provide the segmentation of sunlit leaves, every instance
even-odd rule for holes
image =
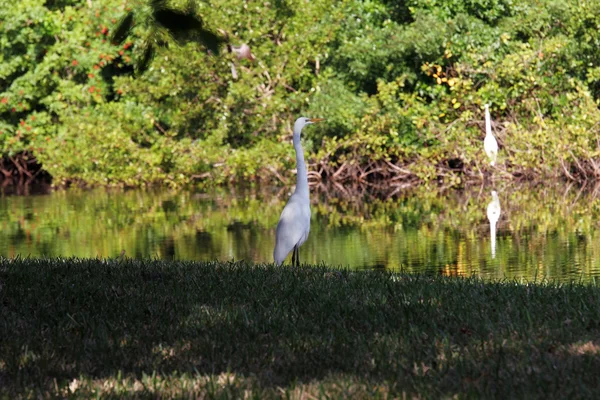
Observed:
[[[134,36],[132,30],[138,24],[143,27],[141,48],[142,52],[139,57],[136,69],[140,74],[146,71],[149,67],[150,62],[156,53],[155,47],[168,47],[167,37],[172,42],[181,46],[189,42],[194,42],[202,45],[215,54],[219,55],[221,45],[225,40],[206,27],[204,21],[198,12],[195,0],[189,0],[184,8],[178,8],[165,0],[149,0],[146,5],[142,2],[135,8],[127,12],[121,19],[112,35],[112,41],[119,44],[123,42],[127,37]]]
[[[94,125],[111,126],[110,118],[122,118],[134,109],[147,110],[140,132],[116,125],[123,139],[131,139],[132,160],[149,151],[159,161],[161,172],[150,176],[170,183],[197,180],[209,185],[230,181],[263,180],[279,183],[293,177],[294,158],[289,139],[293,120],[302,114],[327,118],[329,123],[309,128],[304,136],[309,164],[336,167],[343,163],[361,164],[383,159],[394,162],[425,181],[461,182],[466,176],[479,176],[485,160],[482,156],[482,105],[490,102],[505,177],[562,176],[573,180],[598,175],[596,137],[600,115],[595,104],[600,95],[599,73],[598,18],[592,11],[599,1],[577,3],[564,1],[516,2],[505,0],[412,0],[400,5],[386,0],[333,2],[293,0],[259,3],[240,0],[196,2],[180,1],[89,2],[82,1],[49,5],[39,0],[26,0],[0,9],[1,30],[0,41],[7,54],[0,61],[0,148],[7,154],[29,149],[48,153],[44,143],[80,128],[73,121],[93,120],[81,134],[92,142]],[[222,36],[231,45],[249,45],[255,60],[239,59],[232,53],[219,52]],[[112,181],[136,182],[126,164],[110,166]],[[86,170],[76,177],[97,182]],[[47,167],[58,173],[69,168],[53,168],[54,162]],[[73,177],[56,175],[59,182]],[[136,68],[137,79],[129,79]]]
[[[125,16],[121,18],[111,37],[112,42],[118,44],[122,44],[127,37],[130,33],[133,26],[134,13],[130,11],[124,15]]]

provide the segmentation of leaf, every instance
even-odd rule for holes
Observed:
[[[201,18],[195,15],[195,7],[189,7],[185,12],[183,11],[171,9],[159,9],[154,12],[153,16],[157,24],[164,28],[174,41],[181,45],[191,41],[196,42],[201,44],[215,54],[219,54],[220,50],[220,46],[225,40],[209,30],[203,28],[203,22]]]
[[[203,29],[198,33],[198,41],[203,45],[209,50],[215,54],[218,55],[220,51],[220,47],[224,40],[213,32]]]
[[[166,0],[151,0],[149,4],[153,11],[154,12],[158,11],[159,10],[168,9],[167,2]]]
[[[187,14],[192,15],[196,15],[197,11],[197,5],[196,1],[192,0],[189,0],[186,5],[186,7],[185,9]]]
[[[113,33],[111,38],[111,42],[116,45],[121,44],[129,35],[133,26],[134,19],[134,15],[133,11],[128,12],[119,22],[117,27]]]
[[[145,47],[141,58],[137,66],[137,73],[139,74],[143,74],[148,68],[150,63],[153,58],[155,53],[155,49],[151,43],[146,43],[146,47]]]
[[[171,9],[162,9],[154,11],[153,16],[156,22],[169,31],[169,33],[176,35],[187,33],[193,30],[201,30],[203,25],[203,20],[194,15],[182,11]]]

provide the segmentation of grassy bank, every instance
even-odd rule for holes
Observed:
[[[414,396],[426,398],[452,397],[553,398],[599,397],[600,385],[596,372],[600,369],[600,290],[597,286],[540,284],[486,283],[479,280],[336,270],[324,268],[253,267],[240,263],[206,263],[84,259],[16,260],[0,259],[0,397],[102,396],[170,397],[183,395],[229,397],[378,397]]]

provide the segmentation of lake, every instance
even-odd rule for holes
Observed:
[[[600,203],[597,191],[559,184],[538,186],[503,183],[494,186],[473,187],[458,191],[418,188],[371,195],[366,189],[343,192],[312,189],[312,224],[309,239],[300,249],[301,262],[349,267],[355,269],[383,269],[461,275],[475,275],[488,279],[540,279],[590,281],[600,275]],[[124,250],[126,257],[198,260],[243,260],[257,263],[272,262],[275,230],[280,213],[290,193],[289,189],[266,188],[259,190],[218,190],[208,193],[189,191],[71,189],[24,196],[4,194],[0,197],[0,255],[7,257],[75,256],[82,257],[118,257]],[[492,190],[497,191],[497,201],[493,201]]]

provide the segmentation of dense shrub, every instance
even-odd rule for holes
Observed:
[[[342,180],[447,181],[448,185],[478,177],[488,165],[482,151],[483,103],[490,103],[500,148],[499,169],[507,172],[500,177],[564,177],[575,180],[600,177],[599,129],[600,63],[598,0],[582,3],[565,1],[453,0],[372,1],[292,0],[254,3],[241,0],[213,0],[197,3],[197,12],[211,29],[235,44],[248,43],[257,60],[238,60],[226,50],[217,55],[194,43],[178,45],[171,41],[158,48],[145,74],[132,74],[148,40],[148,24],[139,24],[121,46],[110,44],[109,35],[129,8],[144,7],[144,3],[117,0],[53,2],[26,0],[0,8],[0,27],[3,52],[0,61],[0,148],[5,157],[26,152],[35,156],[56,181],[137,185],[153,181],[178,185],[194,181],[209,185],[233,181],[266,180],[287,181],[293,178],[294,154],[289,141],[293,120],[301,114],[328,118],[328,123],[307,129],[304,136],[310,167],[324,178]],[[173,1],[174,8],[185,3]],[[231,73],[234,64],[238,78]]]

